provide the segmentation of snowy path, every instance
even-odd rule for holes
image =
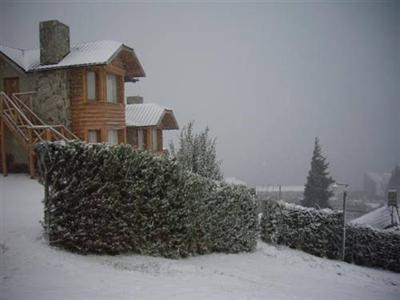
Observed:
[[[84,256],[73,254],[47,246],[41,235],[42,199],[43,189],[37,182],[23,175],[11,175],[6,178],[0,176],[0,268],[0,300],[36,299],[41,300],[76,299],[245,299],[364,299],[400,299],[400,274],[351,265],[335,261],[322,259],[297,251],[285,248],[277,248],[260,242],[255,253],[232,255],[216,254],[176,260],[142,256]]]

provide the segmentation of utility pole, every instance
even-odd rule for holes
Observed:
[[[343,222],[342,227],[343,225],[342,240],[342,260],[345,261],[345,249],[346,231],[346,204],[347,192],[348,191],[344,190],[343,195]]]
[[[347,184],[339,183],[335,183],[336,186],[342,186],[345,188],[343,192],[343,213],[342,232],[342,246],[341,257],[344,262],[345,259],[345,249],[346,231],[346,203],[347,195],[347,191],[346,189],[350,186]]]

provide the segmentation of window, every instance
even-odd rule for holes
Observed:
[[[100,142],[100,130],[89,130],[88,133],[88,143],[96,143]]]
[[[116,76],[111,74],[107,74],[107,81],[106,85],[107,89],[107,102],[116,103],[117,103],[117,78]]]
[[[152,130],[152,149],[153,151],[157,151],[158,150],[157,143],[157,130],[158,129],[154,128]]]
[[[108,130],[108,143],[111,145],[117,145],[118,143],[118,130],[113,129],[109,129],[111,130]]]
[[[90,100],[96,100],[96,73],[93,71],[88,71],[87,74],[87,99]]]
[[[138,149],[143,150],[144,148],[144,134],[142,129],[138,129]]]
[[[157,129],[157,144],[158,148],[157,150],[161,152],[162,150],[163,152],[163,142],[162,131],[161,129]]]

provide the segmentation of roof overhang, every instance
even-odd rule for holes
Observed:
[[[177,121],[174,114],[172,110],[166,109],[165,108],[164,112],[159,121],[158,127],[161,129],[166,130],[178,130],[179,128]]]
[[[145,77],[146,75],[142,66],[134,50],[126,45],[122,45],[109,59],[106,64],[110,64],[115,58],[120,58],[124,66],[125,72],[126,72],[125,77],[125,81],[130,82],[136,82],[138,77]]]
[[[16,70],[21,73],[25,73],[25,70],[20,66],[13,60],[1,51],[0,52],[0,58],[2,58],[11,66]]]
[[[70,51],[59,63],[50,65],[40,65],[40,52],[38,49],[32,50],[24,50],[0,45],[0,55],[8,62],[23,72],[36,72],[81,67],[87,66],[106,65],[111,64],[116,57],[120,60],[121,66],[126,72],[125,81],[136,82],[137,78],[146,76],[143,68],[133,49],[119,42],[111,41],[98,41],[89,43],[72,46]]]

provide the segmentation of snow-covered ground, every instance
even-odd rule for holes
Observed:
[[[133,255],[109,256],[83,256],[50,247],[46,243],[41,234],[42,202],[43,189],[37,182],[23,175],[11,175],[6,178],[0,177],[1,218],[0,245],[1,271],[0,286],[0,300],[34,299],[43,300],[74,299],[248,299],[364,299],[400,299],[400,274],[357,266],[330,260],[321,259],[301,252],[281,247],[276,247],[260,242],[255,252],[235,255],[217,254],[201,256],[178,260]]]

